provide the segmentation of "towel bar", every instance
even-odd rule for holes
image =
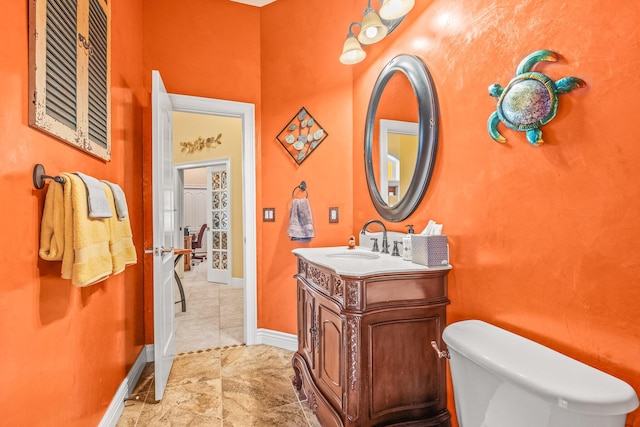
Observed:
[[[36,189],[42,189],[45,183],[45,179],[52,179],[57,182],[61,184],[65,184],[65,178],[58,176],[50,176],[45,174],[45,170],[43,164],[35,164],[33,171],[33,182]]]

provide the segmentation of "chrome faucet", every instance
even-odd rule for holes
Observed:
[[[381,253],[389,254],[389,245],[387,239],[387,231],[385,225],[381,221],[376,219],[373,219],[368,221],[364,224],[360,233],[361,235],[365,235],[367,230],[367,228],[370,224],[375,223],[379,224],[382,228],[383,234],[382,246]]]

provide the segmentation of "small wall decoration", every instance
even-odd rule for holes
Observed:
[[[299,166],[311,154],[328,135],[328,134],[314,118],[307,111],[303,106],[299,112],[295,115],[279,134],[277,138],[280,143],[296,162]]]
[[[495,141],[505,144],[506,140],[498,131],[498,123],[501,122],[511,129],[526,132],[527,141],[536,146],[543,144],[542,132],[539,128],[552,120],[556,114],[558,103],[558,95],[567,93],[574,89],[586,86],[584,81],[576,77],[565,77],[555,82],[542,73],[531,71],[537,63],[543,61],[555,62],[559,59],[557,54],[549,50],[540,50],[532,53],[523,59],[517,67],[516,75],[504,89],[498,84],[489,85],[489,95],[498,98],[496,111],[488,119],[488,132]]]
[[[180,142],[180,146],[182,146],[181,152],[186,152],[190,154],[196,151],[201,151],[205,148],[216,148],[217,146],[222,144],[221,138],[222,134],[218,134],[215,138],[211,137],[205,139],[201,137],[199,137],[194,141]]]

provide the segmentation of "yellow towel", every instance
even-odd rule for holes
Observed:
[[[54,181],[49,184],[46,196],[41,224],[40,243],[39,255],[43,260],[54,261],[62,260],[64,252],[65,238],[64,230],[65,208],[63,198],[63,189],[62,185]]]
[[[108,219],[110,230],[110,238],[109,242],[113,268],[113,274],[117,274],[123,271],[127,265],[137,264],[137,257],[134,245],[132,239],[132,233],[129,218],[128,216],[120,220],[116,214],[114,195],[112,189],[107,183],[103,183],[105,189],[112,213],[112,217]]]
[[[72,206],[70,192],[65,192],[62,184],[52,181],[49,185],[46,197],[45,202],[41,226],[41,235],[39,255],[42,259],[50,261],[58,261],[62,260],[61,273],[61,277],[65,279],[71,279],[73,263]]]
[[[127,265],[137,264],[137,255],[133,243],[129,217],[119,221],[116,214],[113,192],[107,184],[102,183],[112,214],[112,218],[94,219],[89,217],[87,191],[84,182],[77,175],[69,173],[60,174],[65,180],[64,186],[54,181],[50,182],[45,201],[42,220],[39,256],[48,261],[62,261],[61,278],[71,279],[73,285],[80,287],[88,286],[104,280],[111,274],[117,274],[123,271]]]
[[[62,174],[66,181],[64,186],[65,210],[71,205],[71,219],[70,228],[65,230],[65,237],[72,233],[73,249],[69,255],[66,249],[63,259],[63,279],[68,273],[65,269],[72,259],[71,280],[73,285],[80,287],[95,284],[107,278],[112,273],[112,262],[109,244],[110,234],[109,219],[95,219],[89,218],[86,186],[78,175],[67,173]]]

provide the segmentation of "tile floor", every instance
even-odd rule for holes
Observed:
[[[244,289],[240,287],[209,282],[207,281],[206,262],[196,262],[190,271],[185,271],[182,281],[186,300],[186,312],[181,312],[181,304],[175,304],[176,322],[176,349],[178,353],[240,344],[244,343]],[[177,286],[174,291],[176,299],[180,298]]]
[[[253,426],[320,427],[319,423],[311,411],[300,403],[291,381],[293,374],[291,363],[292,352],[274,347],[262,345],[248,347],[243,345],[243,288],[207,283],[204,263],[185,273],[183,284],[187,301],[187,311],[183,314],[176,303],[177,341],[177,354],[162,401],[156,401],[154,393],[154,363],[147,364],[133,393],[127,401],[116,427],[178,426],[247,427]]]

